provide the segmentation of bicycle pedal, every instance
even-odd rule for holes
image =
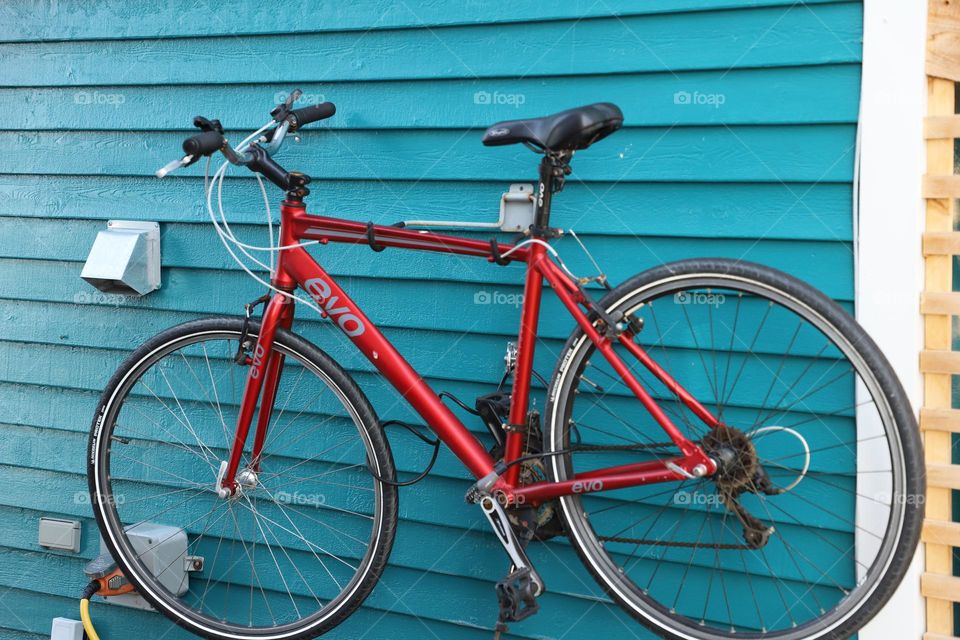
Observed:
[[[539,605],[536,599],[537,588],[530,568],[521,568],[511,573],[496,583],[495,589],[499,604],[498,633],[502,625],[505,631],[505,622],[516,622],[526,619],[539,611]]]

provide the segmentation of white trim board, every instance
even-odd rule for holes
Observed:
[[[900,377],[916,411],[922,404],[922,381],[917,358],[922,347],[923,329],[918,300],[923,286],[923,265],[921,245],[925,213],[921,187],[926,164],[922,122],[926,114],[927,88],[924,66],[927,23],[927,0],[865,0],[863,69],[859,139],[859,183],[856,228],[856,303],[858,319],[877,342]],[[887,605],[859,635],[860,640],[920,639],[925,631],[925,605],[919,589],[923,553],[918,553],[904,582]]]

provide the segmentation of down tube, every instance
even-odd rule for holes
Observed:
[[[323,310],[332,322],[338,326],[367,358],[401,394],[478,480],[493,472],[493,460],[481,444],[444,404],[422,378],[336,283],[303,248],[293,248],[284,253],[284,268]]]

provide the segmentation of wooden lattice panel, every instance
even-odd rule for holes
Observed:
[[[920,304],[924,319],[924,349],[920,356],[920,367],[924,377],[924,396],[920,422],[925,438],[928,485],[927,518],[923,530],[926,566],[920,587],[926,600],[927,628],[926,640],[939,640],[954,637],[953,603],[960,601],[960,579],[953,575],[952,550],[960,545],[960,524],[952,522],[952,491],[960,488],[960,465],[952,465],[952,435],[960,432],[960,412],[951,408],[951,375],[960,374],[960,352],[952,352],[952,316],[960,314],[960,294],[953,292],[952,271],[953,256],[960,255],[960,234],[953,230],[953,203],[960,195],[960,176],[954,176],[954,139],[960,137],[960,116],[955,115],[955,81],[947,78],[960,73],[960,40],[956,36],[960,15],[946,0],[931,0],[928,45],[929,107],[924,129],[927,142],[927,175],[924,180],[924,195],[926,199],[926,229],[923,239],[925,267],[925,285]]]

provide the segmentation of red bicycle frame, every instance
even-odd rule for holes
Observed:
[[[302,201],[287,199],[281,205],[281,246],[297,245],[300,240],[316,240],[323,244],[334,242],[431,251],[499,260],[504,253],[513,249],[507,260],[527,263],[527,269],[509,418],[511,425],[525,425],[542,291],[545,280],[593,344],[681,452],[681,456],[668,460],[647,461],[581,473],[566,481],[519,485],[519,465],[508,466],[502,476],[495,471],[495,461],[476,437],[461,422],[346,293],[303,247],[297,246],[279,252],[272,285],[288,293],[300,286],[397,390],[478,480],[484,479],[507,504],[538,504],[565,495],[602,491],[713,474],[717,467],[699,446],[685,437],[640,383],[614,349],[613,339],[620,343],[709,427],[717,426],[718,420],[640,347],[629,330],[610,338],[588,318],[589,302],[580,286],[547,257],[545,246],[535,243],[514,249],[508,245],[428,232],[308,215]],[[273,410],[283,359],[272,350],[277,327],[291,328],[295,308],[286,294],[276,293],[267,305],[250,362],[233,445],[222,487],[233,491],[251,425],[259,405],[251,461],[257,466]],[[511,429],[506,435],[504,463],[508,464],[522,455],[523,433]]]

